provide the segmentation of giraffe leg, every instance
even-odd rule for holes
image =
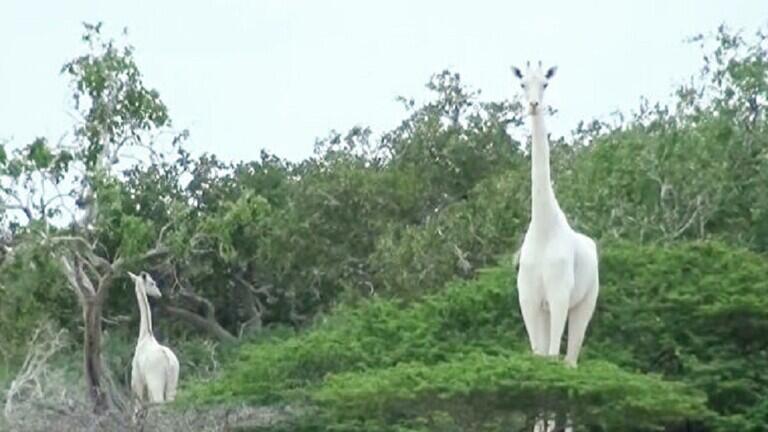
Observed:
[[[586,331],[595,309],[597,297],[597,290],[595,284],[595,289],[592,289],[584,300],[572,308],[568,320],[568,334],[567,351],[565,359],[566,364],[572,367],[576,367],[578,359],[583,343]]]
[[[153,371],[147,378],[147,389],[149,401],[154,404],[165,402],[165,396],[166,384],[165,375],[163,369],[158,371]]]
[[[540,296],[536,294],[537,289],[535,278],[531,272],[521,266],[519,271],[517,280],[520,308],[526,330],[528,334],[532,351],[538,355],[545,355],[548,348],[549,328],[548,313],[542,309]]]
[[[545,273],[544,284],[547,302],[549,306],[550,320],[550,329],[549,345],[547,355],[556,357],[559,356],[562,337],[564,332],[569,310],[570,296],[574,287],[574,277],[572,264],[565,261],[563,265],[553,266],[549,272]]]

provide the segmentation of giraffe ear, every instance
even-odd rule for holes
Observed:
[[[129,271],[128,270],[128,275],[130,276],[133,281],[137,281],[139,279],[138,276]]]
[[[546,73],[545,76],[546,79],[551,79],[555,74],[557,70],[557,68],[558,67],[554,66],[550,68],[549,68]]]
[[[513,73],[517,78],[522,79],[523,77],[522,73],[520,69],[514,66],[511,66],[511,69]]]

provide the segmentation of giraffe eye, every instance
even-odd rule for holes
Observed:
[[[521,88],[525,89],[526,87],[526,85],[524,84],[520,84]]]
[[[544,83],[543,85],[543,89],[544,87],[545,89],[548,87],[548,83]]]

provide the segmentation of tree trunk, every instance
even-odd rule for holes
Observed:
[[[101,354],[102,316],[102,305],[97,296],[87,299],[83,302],[84,314],[84,352],[85,370],[87,389],[89,396],[94,405],[94,413],[99,414],[106,412],[109,407],[108,397],[103,374],[103,367]]]

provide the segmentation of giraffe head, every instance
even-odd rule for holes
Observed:
[[[530,114],[534,115],[538,114],[539,109],[542,105],[544,92],[547,87],[549,82],[556,72],[557,68],[554,66],[544,70],[540,61],[537,67],[531,67],[530,62],[526,62],[526,69],[525,74],[518,68],[513,66],[512,70],[515,76],[520,80],[520,84],[526,100]]]
[[[156,283],[149,273],[142,271],[138,276],[130,272],[128,272],[129,275],[134,282],[141,285],[147,295],[155,297],[163,297]]]

